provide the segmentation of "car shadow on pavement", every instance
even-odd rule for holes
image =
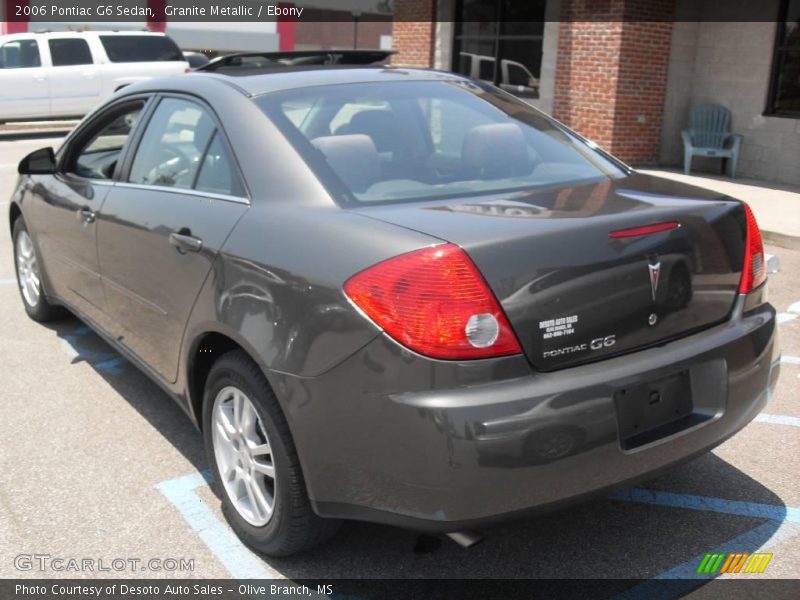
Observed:
[[[202,436],[179,406],[153,381],[123,357],[92,330],[75,317],[70,316],[63,320],[45,324],[59,336],[67,360],[73,363],[87,363],[134,409],[199,471],[207,468]]]
[[[422,536],[417,532],[368,523],[346,523],[335,538],[321,547],[291,558],[263,558],[271,567],[290,579],[399,578],[558,578],[646,580],[663,573],[684,573],[691,577],[705,552],[755,552],[777,532],[787,512],[783,501],[768,488],[710,452],[641,486],[646,490],[669,492],[678,496],[711,497],[722,500],[723,510],[671,503],[645,503],[608,495],[552,513],[513,521],[482,531],[487,539],[468,550],[441,536]],[[68,361],[89,363],[103,379],[199,471],[207,469],[202,438],[185,414],[162,390],[77,319],[71,318],[48,325],[61,338]],[[745,507],[769,505],[766,515]],[[705,583],[699,579],[693,586]]]

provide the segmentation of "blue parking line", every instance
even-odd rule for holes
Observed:
[[[763,518],[779,522],[793,522],[800,523],[800,508],[749,502],[730,500],[712,497],[675,493],[639,488],[632,488],[616,493],[610,498],[615,500],[710,512],[757,518]]]
[[[699,574],[696,570],[706,553],[724,553],[763,550],[782,544],[800,535],[800,508],[730,500],[718,498],[658,491],[639,488],[634,488],[614,494],[611,499],[661,506],[767,519],[766,522],[715,548],[710,549],[655,576],[614,597],[614,600],[664,600],[681,597],[702,584],[701,580],[715,579],[719,574]],[[666,585],[664,580],[670,580],[670,584]]]
[[[198,472],[159,483],[156,487],[176,508],[189,526],[203,541],[234,579],[271,579],[282,578],[281,574],[270,567],[259,557],[248,549],[230,528],[215,515],[208,504],[203,501],[197,493],[198,488],[206,486],[210,475],[206,471],[202,473]]]
[[[707,550],[647,580],[614,597],[614,600],[668,600],[681,597],[696,588],[704,584],[704,580],[716,579],[720,574],[707,574],[697,573],[697,567],[707,553],[723,553],[764,551],[784,543],[800,535],[800,525],[793,523],[779,524],[770,520],[712,549]]]
[[[759,414],[753,421],[781,425],[800,427],[800,418],[782,415],[766,414]]]

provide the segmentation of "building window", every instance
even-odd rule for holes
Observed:
[[[800,0],[783,0],[778,25],[768,105],[766,114],[800,117]]]
[[[456,8],[456,26],[453,51],[453,70],[469,77],[489,82],[515,95],[528,98],[538,98],[542,56],[544,21],[546,0],[530,0],[523,2],[512,0],[458,0]]]

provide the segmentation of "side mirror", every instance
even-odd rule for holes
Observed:
[[[18,166],[18,173],[26,175],[43,174],[51,174],[55,172],[56,168],[56,163],[54,151],[52,147],[46,147],[30,153],[21,160]]]

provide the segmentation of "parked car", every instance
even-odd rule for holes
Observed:
[[[539,90],[539,79],[533,75],[525,65],[519,62],[507,59],[500,59],[500,72],[498,76],[498,86],[505,91],[509,92],[521,97],[529,97],[538,98]],[[460,60],[459,72],[473,79],[484,81],[491,84],[494,80],[496,65],[496,59],[492,56],[474,54],[474,53],[461,52],[459,56]]]
[[[169,37],[160,33],[128,31],[103,31],[69,32],[59,32],[12,34],[0,36],[0,122],[15,120],[68,118],[81,117],[122,87],[151,77],[176,75],[188,71],[189,67],[179,49]]]
[[[706,452],[744,427],[763,407],[780,371],[775,309],[767,302],[764,252],[758,227],[747,204],[719,193],[638,173],[539,111],[499,89],[453,74],[400,67],[290,67],[237,77],[205,74],[142,82],[124,88],[82,122],[56,152],[46,147],[24,158],[8,211],[19,285],[26,313],[37,322],[55,319],[68,308],[162,387],[202,430],[217,492],[227,521],[246,544],[269,555],[289,555],[332,536],[340,519],[356,519],[453,534],[627,485]]]
[[[183,54],[184,58],[188,63],[191,69],[197,69],[209,63],[210,61],[208,57],[204,54],[199,52],[189,51],[184,51]]]

